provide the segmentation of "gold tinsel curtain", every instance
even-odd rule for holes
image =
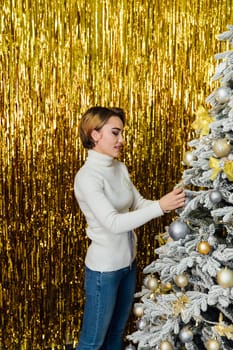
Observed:
[[[232,0],[169,0],[165,1],[155,0],[2,0],[0,8],[0,126],[0,218],[0,349],[44,349],[48,347],[62,349],[64,344],[73,343],[80,328],[83,304],[83,271],[85,251],[88,242],[85,236],[85,222],[73,197],[73,177],[86,157],[78,138],[77,125],[81,114],[92,105],[120,106],[125,109],[128,119],[125,134],[126,144],[123,157],[139,190],[148,198],[157,198],[172,188],[180,179],[182,171],[181,161],[192,131],[190,126],[197,108],[214,87],[211,81],[215,66],[214,53],[227,49],[216,40],[216,34],[226,30],[232,19]],[[154,259],[155,235],[163,231],[171,217],[167,216],[150,223],[138,230],[139,242],[139,270]],[[138,284],[142,280],[139,271]]]

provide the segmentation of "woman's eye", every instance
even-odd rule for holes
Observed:
[[[117,131],[112,131],[113,135],[118,136],[119,134],[119,132]]]

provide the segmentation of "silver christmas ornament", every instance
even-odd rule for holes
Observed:
[[[175,241],[179,240],[180,239],[185,238],[185,237],[189,232],[190,234],[190,230],[187,224],[184,222],[180,220],[175,220],[177,221],[172,222],[169,227],[168,231],[171,238]]]
[[[221,202],[222,198],[222,195],[220,191],[218,190],[213,190],[209,193],[209,197],[211,201],[213,204],[217,204]]]
[[[215,98],[217,102],[222,103],[227,103],[229,101],[230,97],[230,92],[229,88],[225,87],[219,87],[215,92]]]
[[[179,337],[181,341],[181,342],[186,343],[188,343],[192,341],[193,339],[193,332],[189,329],[190,328],[186,326],[182,329],[181,330],[179,334]]]
[[[147,321],[144,319],[139,319],[136,323],[137,329],[140,330],[144,330],[145,329],[147,325]]]

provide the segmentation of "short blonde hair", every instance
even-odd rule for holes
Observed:
[[[123,123],[124,126],[125,122],[125,114],[122,108],[109,108],[97,106],[96,107],[92,107],[85,112],[81,119],[79,126],[79,133],[83,146],[88,149],[92,149],[95,145],[95,143],[91,136],[92,131],[95,130],[99,131],[108,121],[110,117],[115,116],[119,117]]]

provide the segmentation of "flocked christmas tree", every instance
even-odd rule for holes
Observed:
[[[184,157],[185,169],[182,178],[182,184],[185,189],[187,201],[185,207],[178,211],[176,216],[164,234],[166,244],[156,249],[158,258],[144,269],[145,277],[141,291],[136,294],[136,300],[134,306],[134,313],[136,318],[137,330],[127,337],[130,342],[125,349],[139,349],[178,350],[182,349],[195,350],[208,349],[206,350],[233,349],[233,49],[216,55],[216,59],[220,61],[213,79],[220,82],[219,87],[210,94],[206,101],[211,108],[199,107],[193,126],[197,137],[189,143],[189,148]],[[228,26],[227,31],[219,35],[218,39],[227,41],[233,46],[233,26]]]

